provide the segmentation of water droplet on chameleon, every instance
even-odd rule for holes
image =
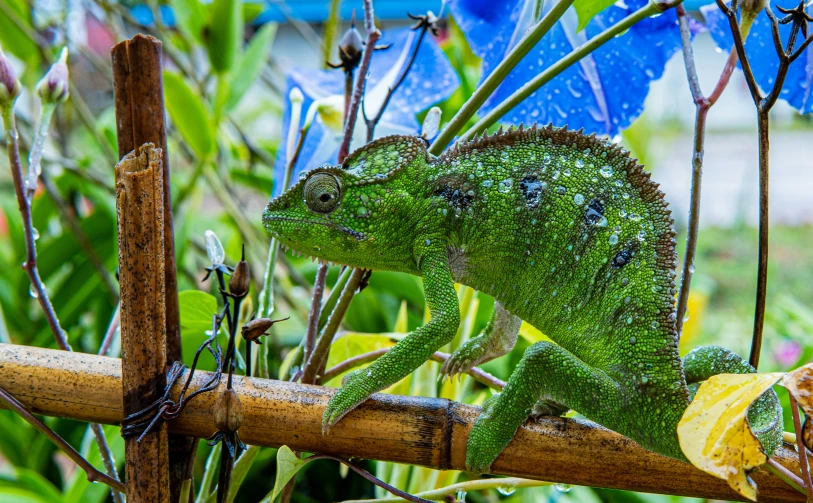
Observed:
[[[631,316],[627,318],[626,321],[627,324],[631,324],[633,320],[633,319]]]
[[[567,493],[571,491],[573,486],[569,484],[557,483],[553,486],[560,492],[563,493]]]
[[[567,190],[566,187],[562,186],[558,186],[555,191],[559,194],[565,194]]]
[[[608,178],[612,176],[613,175],[613,171],[611,167],[608,165],[606,165],[601,168],[600,168],[599,172],[603,177]]]
[[[492,186],[493,185],[493,181],[491,180],[484,180],[481,185],[485,188],[488,188]]]
[[[502,193],[508,193],[511,189],[513,185],[513,181],[510,179],[505,179],[499,183],[498,190]]]
[[[576,205],[582,205],[584,202],[584,196],[581,194],[576,194],[573,199]]]
[[[580,159],[579,159],[575,161],[575,166],[578,168],[583,168],[584,166],[584,162]]]
[[[609,241],[610,245],[613,245],[617,244],[618,240],[619,239],[617,234],[613,234],[609,237]]]

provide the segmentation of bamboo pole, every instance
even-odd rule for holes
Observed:
[[[151,36],[137,35],[131,39],[118,43],[111,51],[117,130],[118,153],[120,158],[146,143],[152,143],[162,150],[162,174],[164,190],[162,201],[164,229],[163,240],[165,265],[164,274],[166,362],[181,361],[181,345],[171,196],[169,191],[170,181],[169,159],[167,149],[165,114],[162,81],[162,43]],[[169,435],[169,460],[171,501],[178,501],[183,480],[189,477],[188,473],[197,443],[191,438]]]
[[[167,363],[166,346],[166,332],[164,239],[162,150],[149,143],[126,155],[116,167],[116,198],[119,244],[120,290],[121,306],[122,384],[123,414],[129,415],[144,409],[161,396],[166,382],[165,371]],[[162,423],[138,442],[136,435],[125,438],[126,497],[130,503],[169,503],[168,437],[166,424]]]
[[[346,417],[324,437],[321,431],[321,416],[334,389],[273,380],[234,376],[234,386],[244,406],[245,419],[239,435],[248,444],[276,447],[284,444],[295,450],[414,464],[440,469],[464,469],[466,439],[480,409],[446,400],[378,394]],[[688,464],[647,451],[628,439],[588,421],[562,418],[546,418],[536,424],[523,426],[516,437],[494,464],[493,473],[532,479],[591,486],[727,500],[742,500],[723,481],[701,472]],[[122,419],[121,360],[78,353],[66,354],[46,349],[0,344],[0,385],[36,413],[113,424]],[[215,391],[198,396],[170,426],[172,432],[195,437],[207,437],[215,431],[211,410],[219,393]],[[803,502],[804,497],[764,470],[758,470],[752,475],[759,488],[760,502]],[[778,450],[773,458],[795,473],[799,473],[798,455],[787,445]],[[211,374],[197,372],[191,389],[199,387]]]

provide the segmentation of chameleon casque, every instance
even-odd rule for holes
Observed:
[[[511,351],[523,319],[554,340],[530,345],[502,392],[487,401],[469,437],[466,460],[469,470],[484,473],[530,415],[557,414],[570,409],[661,454],[684,460],[675,429],[700,381],[719,373],[746,373],[754,370],[737,355],[717,346],[697,348],[682,361],[678,353],[674,283],[676,260],[674,227],[663,195],[641,166],[617,145],[597,137],[548,126],[501,132],[453,147],[437,158],[428,154],[424,139],[397,135],[377,140],[353,152],[340,167],[325,166],[303,174],[297,184],[268,204],[263,217],[265,228],[285,246],[311,256],[355,267],[403,272],[422,276],[431,320],[411,333],[369,367],[349,374],[323,414],[325,431],[364,400],[408,375],[454,337],[460,320],[455,281],[495,297],[494,315],[482,334],[468,341],[444,364],[441,373],[451,376]],[[770,390],[749,410],[749,422],[769,455],[781,441],[782,417],[777,396]]]

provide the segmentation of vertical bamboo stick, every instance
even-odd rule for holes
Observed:
[[[165,385],[166,353],[166,329],[164,235],[162,149],[146,144],[137,151],[130,152],[116,167],[116,191],[119,244],[123,395],[125,416],[141,410],[161,396]],[[127,498],[130,503],[169,503],[168,437],[166,424],[162,423],[139,442],[136,437],[127,437],[125,443],[126,481]]]
[[[122,157],[146,143],[152,143],[162,150],[163,199],[164,231],[166,340],[166,359],[168,363],[182,360],[180,335],[176,269],[169,167],[166,138],[165,114],[162,83],[161,42],[151,36],[137,35],[131,39],[121,42],[112,48],[113,78],[117,124],[118,155]],[[183,480],[188,477],[188,469],[197,444],[192,438],[172,434],[169,439],[170,479],[171,501],[178,501]]]

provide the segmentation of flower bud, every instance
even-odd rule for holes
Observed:
[[[266,332],[276,323],[290,319],[287,317],[282,319],[273,320],[269,318],[261,318],[253,319],[244,325],[241,330],[241,334],[245,340],[259,344],[263,344],[259,339],[261,336],[268,335]]]
[[[243,297],[248,294],[250,283],[250,272],[249,267],[245,259],[245,249],[243,245],[242,257],[236,266],[231,276],[229,283],[229,292],[236,297]]]
[[[67,62],[68,52],[67,48],[63,48],[58,59],[36,86],[36,90],[44,103],[59,103],[63,102],[68,98],[69,92],[69,79]]]
[[[292,103],[298,103],[300,104],[304,102],[304,95],[299,87],[293,87],[289,93],[289,101]]]
[[[220,432],[236,432],[240,427],[243,421],[244,417],[243,407],[238,395],[233,389],[227,389],[221,393],[214,406],[213,412],[215,425]]]
[[[363,42],[360,32],[356,29],[353,23],[345,33],[340,41],[339,50],[339,56],[342,62],[342,66],[346,69],[351,69],[357,67],[360,63],[363,52]]]
[[[18,79],[15,71],[4,52],[0,49],[0,107],[4,106],[13,102],[19,96],[21,89],[21,85]]]
[[[225,251],[220,241],[214,232],[210,230],[206,230],[204,234],[206,251],[209,258],[214,266],[223,264],[225,257]]]
[[[743,16],[749,18],[753,21],[761,11],[765,8],[766,0],[742,0],[740,4],[741,10]]]
[[[438,107],[432,107],[428,112],[423,122],[422,127],[421,137],[427,140],[433,139],[438,133],[441,117],[441,109]]]

